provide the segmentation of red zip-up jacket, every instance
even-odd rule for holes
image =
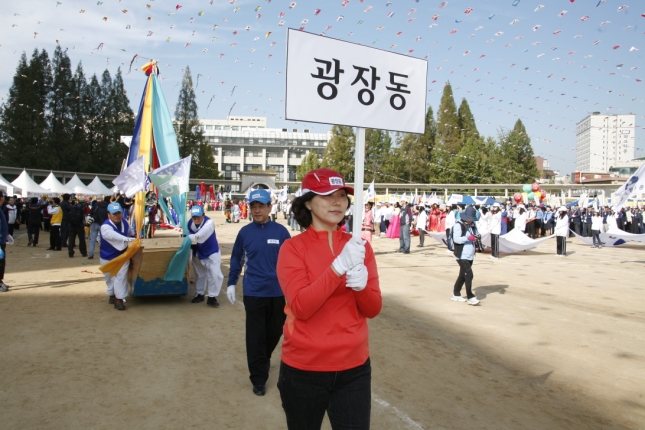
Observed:
[[[333,253],[330,247],[327,231],[318,231],[310,226],[305,232],[285,242],[280,250],[277,266],[278,279],[286,300],[285,313],[287,317],[283,330],[282,361],[291,367],[309,371],[341,371],[361,366],[369,357],[367,318],[375,318],[383,307],[375,258],[372,247],[367,242],[365,262],[368,272],[368,282],[366,288],[359,292],[346,287],[346,277],[337,275],[330,266],[352,236],[339,230],[332,233]]]

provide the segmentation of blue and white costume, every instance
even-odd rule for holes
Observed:
[[[100,234],[101,238],[100,243],[100,264],[103,265],[124,253],[128,246],[128,242],[130,242],[134,236],[134,231],[123,218],[119,226],[108,219],[101,225]],[[124,299],[128,296],[127,275],[129,264],[128,260],[121,268],[115,277],[112,276],[108,273],[104,273],[105,279],[107,286],[107,296],[114,296],[118,299]]]
[[[196,295],[204,295],[208,289],[208,297],[216,297],[219,295],[224,278],[220,267],[221,263],[221,254],[215,233],[214,223],[209,217],[204,216],[201,225],[195,225],[192,219],[188,222],[188,230],[189,236],[193,244],[192,263],[195,274],[195,289]]]

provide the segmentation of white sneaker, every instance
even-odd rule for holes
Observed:
[[[475,297],[473,297],[469,299],[468,298],[467,303],[470,305],[477,305],[481,302]]]
[[[449,250],[446,250],[445,252],[447,253],[451,253],[452,255],[453,251]]]
[[[453,301],[461,302],[465,302],[468,301],[464,298],[460,296],[455,296],[453,295],[451,299]]]

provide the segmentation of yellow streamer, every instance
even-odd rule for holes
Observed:
[[[105,273],[108,273],[112,276],[116,276],[119,271],[126,262],[130,260],[139,249],[141,245],[141,240],[138,238],[133,241],[123,254],[110,261],[99,267],[99,270]]]

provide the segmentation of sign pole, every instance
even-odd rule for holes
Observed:
[[[365,129],[361,127],[357,127],[355,151],[354,191],[354,198],[353,221],[352,230],[354,238],[361,238],[362,216],[364,209],[363,196],[364,174],[365,146]]]

